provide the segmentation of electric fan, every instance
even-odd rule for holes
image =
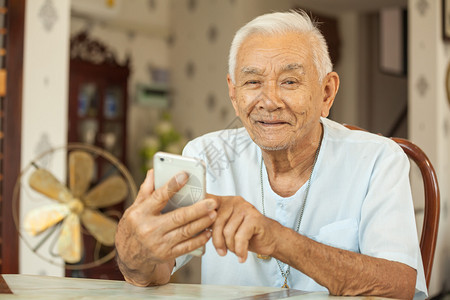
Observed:
[[[93,267],[102,264],[115,256],[114,239],[118,220],[121,215],[121,209],[117,209],[118,204],[125,200],[132,201],[136,195],[136,186],[128,171],[122,163],[110,153],[93,145],[72,143],[65,146],[48,150],[29,163],[22,171],[16,182],[13,198],[13,215],[20,237],[31,250],[42,258],[54,264],[61,265],[69,269],[80,269]],[[52,171],[50,166],[44,166],[49,160],[58,156],[67,162],[67,173],[59,179]],[[83,241],[85,236],[92,236],[95,241],[94,253],[86,253]],[[18,208],[19,194],[21,206],[25,208],[25,213],[19,218]],[[111,250],[102,256],[100,248],[105,247]],[[101,173],[97,170],[101,164]]]

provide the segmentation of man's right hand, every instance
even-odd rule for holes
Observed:
[[[115,241],[118,257],[118,265],[126,280],[135,285],[143,286],[164,284],[168,282],[177,257],[190,252],[204,245],[211,238],[211,233],[208,229],[215,221],[217,214],[216,210],[218,205],[215,199],[205,199],[187,207],[183,207],[161,215],[162,210],[172,196],[187,183],[187,174],[183,173],[178,174],[162,187],[156,190],[154,188],[153,170],[150,170],[141,186],[136,200],[125,212],[118,225]]]

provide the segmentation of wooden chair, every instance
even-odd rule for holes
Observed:
[[[436,173],[430,161],[424,152],[416,145],[406,139],[390,137],[390,138],[399,144],[399,145],[407,155],[407,156],[415,162],[419,168],[423,179],[425,199],[424,216],[420,241],[420,247],[427,287],[429,287],[433,264],[439,224],[440,206],[440,193]],[[364,130],[364,129],[351,125],[343,124],[348,128],[354,130]]]

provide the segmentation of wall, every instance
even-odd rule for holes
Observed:
[[[380,62],[380,17],[378,12],[370,12],[360,15],[360,22],[364,24],[359,28],[361,35],[358,40],[362,40],[358,63],[360,64],[359,75],[360,79],[356,80],[357,85],[359,110],[361,114],[358,119],[362,127],[372,132],[406,138],[407,136],[407,122],[405,118],[398,129],[392,135],[390,133],[396,122],[401,115],[407,104],[407,74],[405,74],[384,71]]]
[[[233,120],[234,112],[228,98],[228,92],[226,82],[228,49],[234,32],[243,21],[242,1],[171,1],[171,27],[173,39],[170,49],[173,102],[171,110],[173,114],[175,124],[189,139],[207,132],[224,128]]]
[[[23,97],[22,126],[21,169],[25,168],[36,156],[52,147],[63,146],[67,141],[67,116],[68,62],[69,12],[70,0],[33,0],[26,2],[24,57]],[[48,275],[63,275],[63,268],[48,263],[31,251],[21,238],[20,243],[19,263],[20,273]],[[50,168],[58,178],[64,178],[65,170],[65,156],[58,156],[47,162],[39,162],[44,166]],[[25,212],[36,206],[31,200],[28,193],[22,188],[21,196],[21,217],[22,221]]]
[[[358,93],[360,85],[355,83],[360,83],[361,76],[358,62],[358,58],[361,56],[359,35],[362,29],[359,25],[360,18],[357,12],[346,11],[335,16],[338,20],[339,28],[339,32],[341,36],[341,40],[340,59],[338,64],[334,66],[334,70],[340,75],[340,87],[331,112],[331,118],[338,122],[362,126],[361,121],[361,116],[357,113],[361,102]]]
[[[444,287],[450,290],[450,241],[449,236],[450,224],[448,219],[450,190],[448,182],[450,178],[449,154],[450,146],[450,114],[448,98],[445,92],[446,84],[445,80],[450,58],[450,44],[442,40],[442,14],[441,1],[423,0],[421,5],[417,5],[418,1],[408,0],[409,10],[409,66],[408,91],[409,97],[408,101],[409,109],[409,138],[421,147],[427,154],[435,167],[440,185],[441,199],[441,214],[437,248],[431,281],[430,294],[434,295]]]

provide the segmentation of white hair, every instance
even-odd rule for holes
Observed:
[[[254,19],[239,29],[234,36],[229,53],[229,72],[232,82],[235,83],[235,78],[237,54],[243,42],[250,36],[254,34],[264,34],[268,35],[283,34],[289,32],[297,32],[309,36],[310,44],[313,56],[313,61],[319,76],[319,83],[328,73],[332,71],[332,65],[328,50],[327,44],[325,38],[317,27],[317,23],[313,22],[306,12],[302,10],[291,10],[288,12],[275,12],[262,15]]]

